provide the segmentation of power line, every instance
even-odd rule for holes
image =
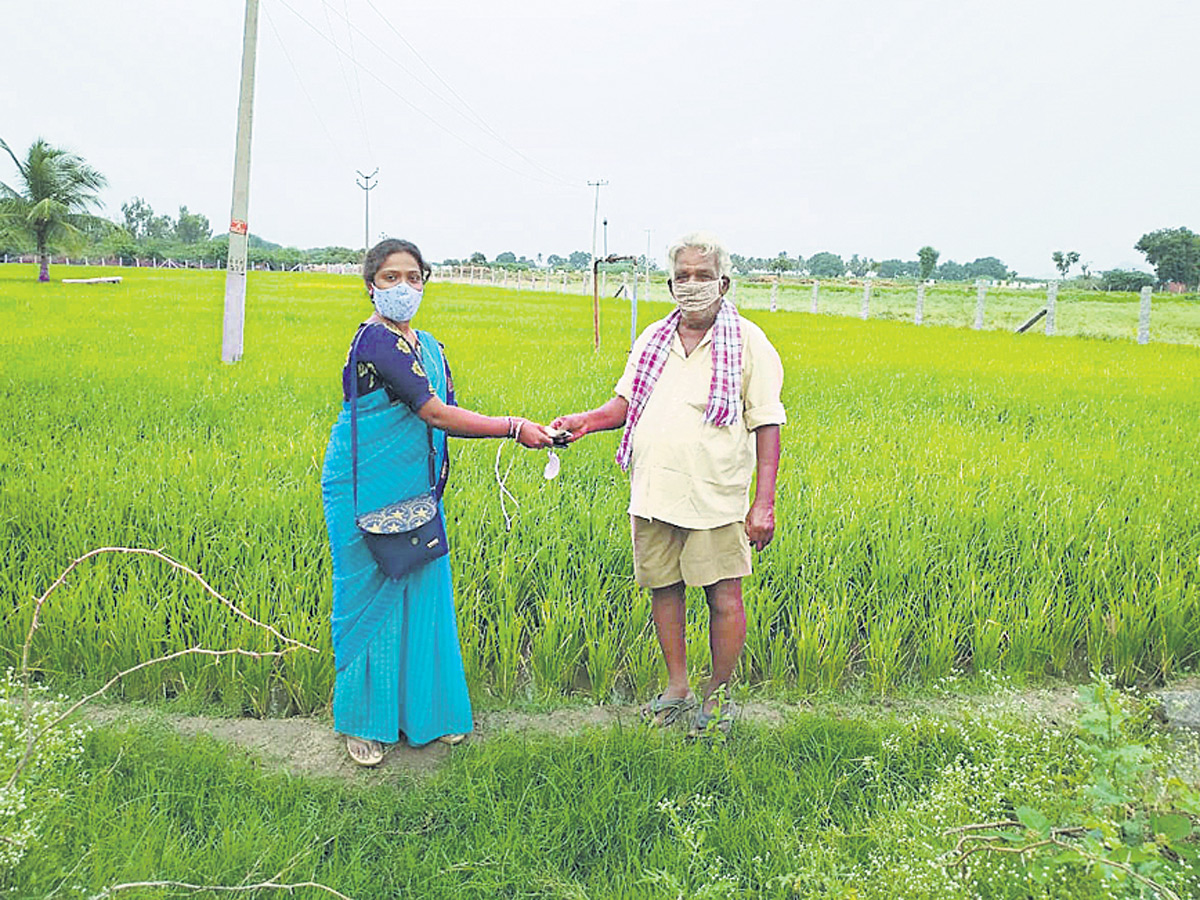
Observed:
[[[473,144],[443,124],[416,105],[401,92],[372,71],[359,63],[354,64],[404,104],[430,122],[434,126],[479,155],[518,176],[546,184],[552,184],[552,182],[515,168]],[[325,35],[285,0],[273,0],[281,5],[302,22],[320,38],[331,45],[340,55],[348,57],[348,53]]]
[[[320,113],[319,108],[307,90],[294,63],[287,50],[286,45],[279,33],[267,8],[263,6],[263,11],[271,30],[279,44],[285,58],[291,68],[301,90],[311,107],[319,125],[344,164],[348,161],[342,150],[333,137]]]
[[[475,117],[478,125],[498,141],[526,161],[548,175],[574,187],[577,182],[559,175],[526,155],[500,135],[432,66],[376,6],[371,0],[364,0],[367,4],[399,39],[443,86]]]
[[[345,19],[348,29],[348,41],[354,74],[356,93],[364,130],[364,134],[369,155],[374,158],[370,135],[371,131],[363,101],[357,60],[354,54],[354,43],[353,38],[349,33],[349,20],[347,0],[343,0],[343,8],[346,12]]]
[[[342,81],[346,91],[346,96],[353,114],[358,123],[365,143],[368,139],[365,117],[362,112],[361,104],[356,105],[354,93],[351,88],[350,81],[340,55],[337,62]],[[336,44],[332,22],[329,15],[327,3],[323,9],[327,28],[329,33],[329,38],[340,51],[340,46]]]
[[[577,188],[577,183],[543,166],[508,141],[486,122],[424,59],[410,42],[405,39],[376,7],[371,7],[396,35],[471,114],[472,119],[402,62],[394,56],[389,48],[382,46],[367,32],[345,19],[348,28],[356,32],[371,46],[428,92],[431,96],[445,105],[449,110],[469,124],[482,130],[504,147],[536,169],[567,186]],[[340,16],[338,12],[329,5],[328,0],[321,0],[326,10]]]

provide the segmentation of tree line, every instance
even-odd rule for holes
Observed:
[[[519,257],[512,251],[501,252],[490,261],[483,252],[476,251],[464,258],[445,258],[440,265],[449,266],[480,266],[523,271],[534,269],[547,268],[557,271],[586,271],[590,269],[591,257],[589,251],[574,251],[567,256],[553,254],[543,257],[542,253],[537,254],[535,259],[530,259],[523,255]],[[641,254],[633,261],[625,261],[605,265],[605,270],[610,272],[631,271],[635,268],[641,270],[646,264],[645,254]],[[650,264],[653,271],[661,271],[653,259]]]
[[[33,250],[41,261],[39,280],[47,280],[50,253],[65,251],[87,256],[116,257],[130,263],[135,259],[156,258],[219,265],[228,257],[228,235],[214,236],[208,218],[181,205],[176,216],[157,214],[145,200],[136,196],[121,206],[122,220],[114,221],[92,214],[101,205],[96,193],[106,185],[105,177],[77,155],[39,139],[20,157],[0,138],[0,149],[8,154],[19,175],[12,185],[0,181],[0,254],[21,255]],[[736,273],[793,273],[814,278],[878,275],[883,278],[951,281],[1010,280],[1018,277],[1001,259],[989,255],[964,264],[949,260],[939,263],[939,251],[926,244],[913,260],[890,259],[879,261],[855,254],[848,260],[828,251],[792,258],[784,251],[771,258],[731,255]],[[1137,290],[1149,284],[1192,286],[1200,284],[1200,236],[1184,227],[1155,230],[1143,235],[1134,246],[1155,270],[1154,275],[1134,270],[1110,270],[1094,276],[1082,265],[1082,286],[1113,290]],[[359,263],[364,251],[345,247],[299,248],[283,246],[249,235],[248,261],[253,267],[290,268],[300,264]],[[491,265],[516,268],[588,269],[592,256],[583,251],[531,260],[507,250],[490,263],[481,251],[464,260],[448,259],[445,264]],[[1064,280],[1080,258],[1078,251],[1056,251],[1050,257]],[[636,266],[646,266],[645,256],[638,256]],[[632,262],[611,269],[632,268]]]

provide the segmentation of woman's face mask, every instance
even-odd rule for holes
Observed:
[[[375,286],[373,291],[372,298],[375,308],[379,315],[397,322],[410,321],[415,315],[420,305],[424,290],[417,289],[406,282],[399,282],[389,287],[383,288]]]

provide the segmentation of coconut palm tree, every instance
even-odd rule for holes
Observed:
[[[24,159],[20,159],[4,141],[0,139],[0,147],[9,154],[17,168],[19,177],[14,188],[0,181],[0,231],[33,240],[40,263],[39,281],[49,281],[49,253],[52,248],[80,235],[81,228],[94,220],[88,211],[101,205],[95,193],[106,184],[106,178],[75,154],[50,145],[40,138],[30,146]]]

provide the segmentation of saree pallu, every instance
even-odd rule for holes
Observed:
[[[470,732],[474,725],[458,639],[449,556],[444,556],[399,579],[388,579],[378,567],[355,524],[352,495],[350,441],[350,405],[346,402],[331,432],[322,474],[323,503],[333,562],[332,635],[336,670],[333,708],[336,731],[392,744],[402,736],[415,747],[447,734]],[[429,489],[427,425],[404,404],[391,405],[384,389],[358,397],[358,505],[362,513]],[[427,373],[438,397],[446,401],[446,377],[439,346],[428,333],[419,332]],[[446,450],[445,434],[435,429],[436,471],[440,471]]]

